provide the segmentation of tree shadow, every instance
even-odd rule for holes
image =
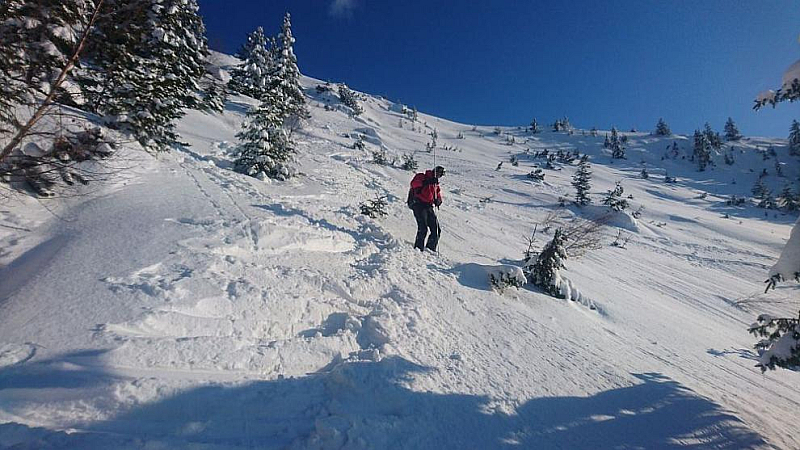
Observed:
[[[0,425],[0,447],[16,445],[20,448],[244,448],[277,449],[290,448],[451,449],[542,448],[594,449],[601,448],[752,448],[766,445],[763,439],[715,403],[699,396],[677,382],[659,374],[635,374],[641,383],[584,397],[535,398],[518,407],[514,414],[499,412],[488,397],[463,394],[446,394],[409,390],[406,381],[433,370],[394,356],[377,361],[339,362],[326,370],[298,378],[283,378],[225,386],[213,384],[191,389],[152,403],[140,405],[109,420],[90,424],[70,434],[10,423]]]

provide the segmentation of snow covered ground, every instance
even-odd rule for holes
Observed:
[[[367,95],[364,115],[351,119],[332,98],[315,93],[316,80],[305,79],[312,119],[297,133],[299,177],[288,182],[259,181],[231,171],[236,132],[251,99],[233,97],[222,115],[189,112],[178,128],[189,147],[153,158],[140,156],[119,181],[87,196],[38,202],[21,196],[0,207],[0,448],[228,449],[533,448],[800,448],[795,421],[800,410],[800,374],[787,371],[760,373],[747,329],[759,313],[796,314],[800,298],[799,287],[787,284],[765,296],[762,285],[796,218],[750,206],[726,206],[730,194],[746,195],[764,167],[767,185],[779,191],[785,179],[774,175],[775,159],[762,154],[772,144],[779,160],[789,162],[785,140],[754,138],[734,143],[734,166],[715,156],[716,168],[698,173],[688,159],[692,143],[685,137],[629,133],[628,160],[611,160],[600,136],[546,132],[534,136],[522,129],[474,127],[423,115],[413,126],[391,101]],[[606,215],[599,197],[621,180],[635,210],[645,206],[638,220],[624,213],[610,218],[600,249],[567,261],[566,275],[597,308],[546,296],[532,288],[491,291],[487,274],[505,265],[518,265],[533,227],[555,211],[562,221]],[[439,256],[412,250],[415,225],[404,199],[412,173],[372,163],[371,151],[384,148],[390,156],[414,152],[424,168],[433,166],[433,155],[423,151],[434,127],[439,135],[436,161],[449,171],[442,181],[445,202],[439,213],[443,231]],[[558,164],[540,184],[525,177],[541,161],[531,155],[544,149],[578,150],[592,156],[594,206],[558,208],[558,197],[571,193],[572,164]],[[377,221],[359,214],[359,204],[378,194],[389,197],[388,216]],[[619,226],[631,238],[625,248],[611,246]],[[797,165],[786,164],[786,179],[797,179]],[[365,151],[351,148],[358,134],[364,135]],[[552,235],[539,232],[536,242],[540,249]],[[675,141],[680,151],[662,159]],[[651,178],[640,179],[641,167],[647,167]],[[666,172],[678,183],[663,183]],[[507,162],[518,154],[519,167]]]

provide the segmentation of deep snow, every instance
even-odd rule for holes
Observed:
[[[736,164],[727,167],[719,154],[715,169],[700,173],[686,159],[692,143],[685,137],[629,133],[628,159],[612,161],[599,136],[545,132],[532,136],[523,129],[474,127],[423,115],[413,126],[391,101],[367,95],[364,115],[352,119],[335,101],[314,91],[317,80],[304,79],[313,118],[297,133],[299,177],[288,182],[259,181],[231,171],[236,131],[251,100],[234,96],[221,116],[190,111],[178,128],[190,146],[156,158],[144,157],[121,180],[87,196],[38,202],[19,196],[0,211],[0,447],[29,448],[460,448],[799,448],[795,417],[800,408],[797,372],[759,372],[747,327],[759,313],[796,314],[800,290],[790,283],[763,295],[763,281],[778,257],[795,217],[724,203],[730,194],[747,195],[762,168],[768,168],[767,185],[779,191],[783,182],[760,152],[773,144],[779,159],[789,162],[784,139],[750,138],[733,144]],[[520,262],[527,234],[553,210],[564,221],[605,215],[599,198],[620,179],[635,209],[645,207],[639,220],[623,213],[610,218],[601,248],[567,262],[566,276],[594,306],[552,298],[530,288],[491,291],[487,274]],[[435,163],[444,165],[441,254],[421,254],[410,247],[416,227],[404,199],[412,173],[371,163],[371,151],[383,148],[392,156],[415,151],[422,168],[433,166],[433,155],[423,151],[434,127],[440,139]],[[558,197],[573,192],[569,183],[576,166],[561,164],[539,184],[525,177],[537,162],[530,154],[545,149],[581,150],[592,155],[594,206],[558,208]],[[389,198],[389,216],[377,221],[358,214],[358,205],[378,193]],[[619,227],[633,237],[624,249],[610,245]],[[661,159],[673,141],[682,148],[676,158]],[[366,150],[351,149],[357,133],[364,135]],[[797,164],[787,166],[786,179],[797,179]],[[539,233],[536,243],[541,249],[549,235]],[[646,181],[638,176],[645,164],[651,175]],[[519,155],[519,167],[507,163],[511,155]],[[679,182],[663,183],[666,172]]]

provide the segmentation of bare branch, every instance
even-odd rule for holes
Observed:
[[[36,110],[26,123],[22,126],[3,149],[0,153],[0,163],[2,163],[28,134],[30,130],[34,127],[39,120],[46,115],[54,101],[58,90],[65,80],[67,76],[76,63],[88,39],[90,33],[98,16],[104,0],[98,0],[91,17],[74,52],[50,87],[49,92],[42,103]]]

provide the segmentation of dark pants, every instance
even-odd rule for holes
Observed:
[[[428,249],[436,252],[441,230],[433,206],[420,205],[413,208],[414,216],[416,220],[418,228],[414,247],[420,250]],[[425,238],[429,230],[431,235],[428,238],[427,245],[425,245]]]

